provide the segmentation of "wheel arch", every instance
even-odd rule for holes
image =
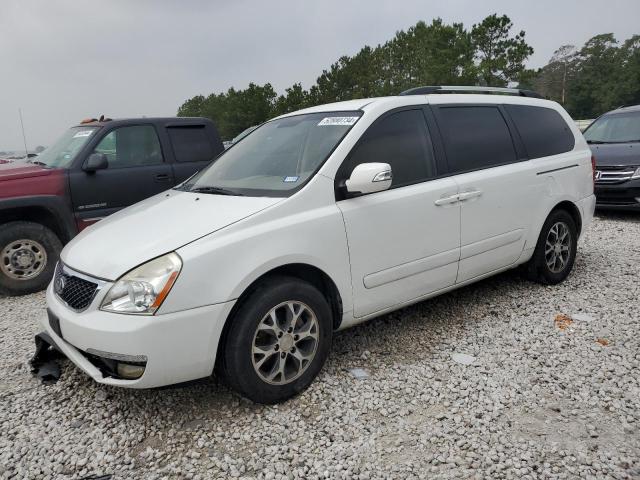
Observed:
[[[545,219],[555,211],[562,210],[567,211],[574,221],[576,226],[578,238],[581,234],[582,230],[582,216],[580,210],[577,205],[573,202],[568,200],[563,200],[554,206],[549,213]]]
[[[270,277],[279,276],[287,276],[296,278],[306,281],[314,286],[324,295],[328,302],[332,313],[332,320],[334,331],[339,328],[342,320],[343,310],[343,306],[342,297],[339,290],[334,282],[329,275],[319,268],[313,265],[305,263],[288,263],[273,268],[260,275],[246,287],[235,303],[226,319],[218,344],[216,355],[216,364],[222,356],[226,338],[234,317],[236,313],[247,298],[257,287],[260,284]]]
[[[5,200],[0,202],[0,225],[15,221],[23,221],[37,223],[47,227],[55,233],[63,244],[68,242],[76,234],[75,225],[70,215],[66,214],[64,206],[59,204],[60,200],[56,197],[21,197],[19,198]]]

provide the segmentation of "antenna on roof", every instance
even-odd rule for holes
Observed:
[[[23,119],[21,111],[21,108],[18,108],[21,126],[23,139],[25,151],[25,155],[28,156],[28,151],[26,137],[24,128]]]

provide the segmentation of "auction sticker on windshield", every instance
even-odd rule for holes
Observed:
[[[93,131],[94,130],[86,130],[84,131],[80,131],[76,133],[73,137],[74,138],[87,137],[91,135]]]
[[[350,117],[326,117],[319,122],[317,126],[335,126],[337,125],[342,126],[346,125],[347,126],[355,124],[359,117],[348,116]]]

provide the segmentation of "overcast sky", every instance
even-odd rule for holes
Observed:
[[[297,81],[309,87],[319,74],[340,56],[357,52],[362,46],[382,43],[420,20],[428,22],[439,16],[447,23],[462,22],[467,28],[492,13],[508,14],[518,30],[525,30],[527,42],[536,49],[528,64],[532,67],[543,66],[558,46],[570,43],[579,46],[595,34],[613,32],[619,40],[640,32],[640,0],[539,0],[535,1],[501,0],[405,0],[268,0],[182,0],[116,0],[102,1],[0,0],[0,149],[19,149],[22,145],[18,108],[22,109],[29,149],[50,144],[65,129],[83,118],[103,113],[112,117],[150,115],[174,115],[181,102],[195,95],[223,91],[230,87],[243,88],[251,81],[261,84],[269,81],[279,93]]]

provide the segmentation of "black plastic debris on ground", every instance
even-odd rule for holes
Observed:
[[[79,480],[111,480],[112,476],[111,474],[106,474],[108,475],[92,475],[84,477],[83,477]]]
[[[61,352],[56,348],[54,343],[48,335],[43,332],[35,336],[36,351],[30,361],[31,369],[32,374],[36,375],[46,385],[50,385],[57,382],[61,374],[61,370],[57,360],[63,358]]]

